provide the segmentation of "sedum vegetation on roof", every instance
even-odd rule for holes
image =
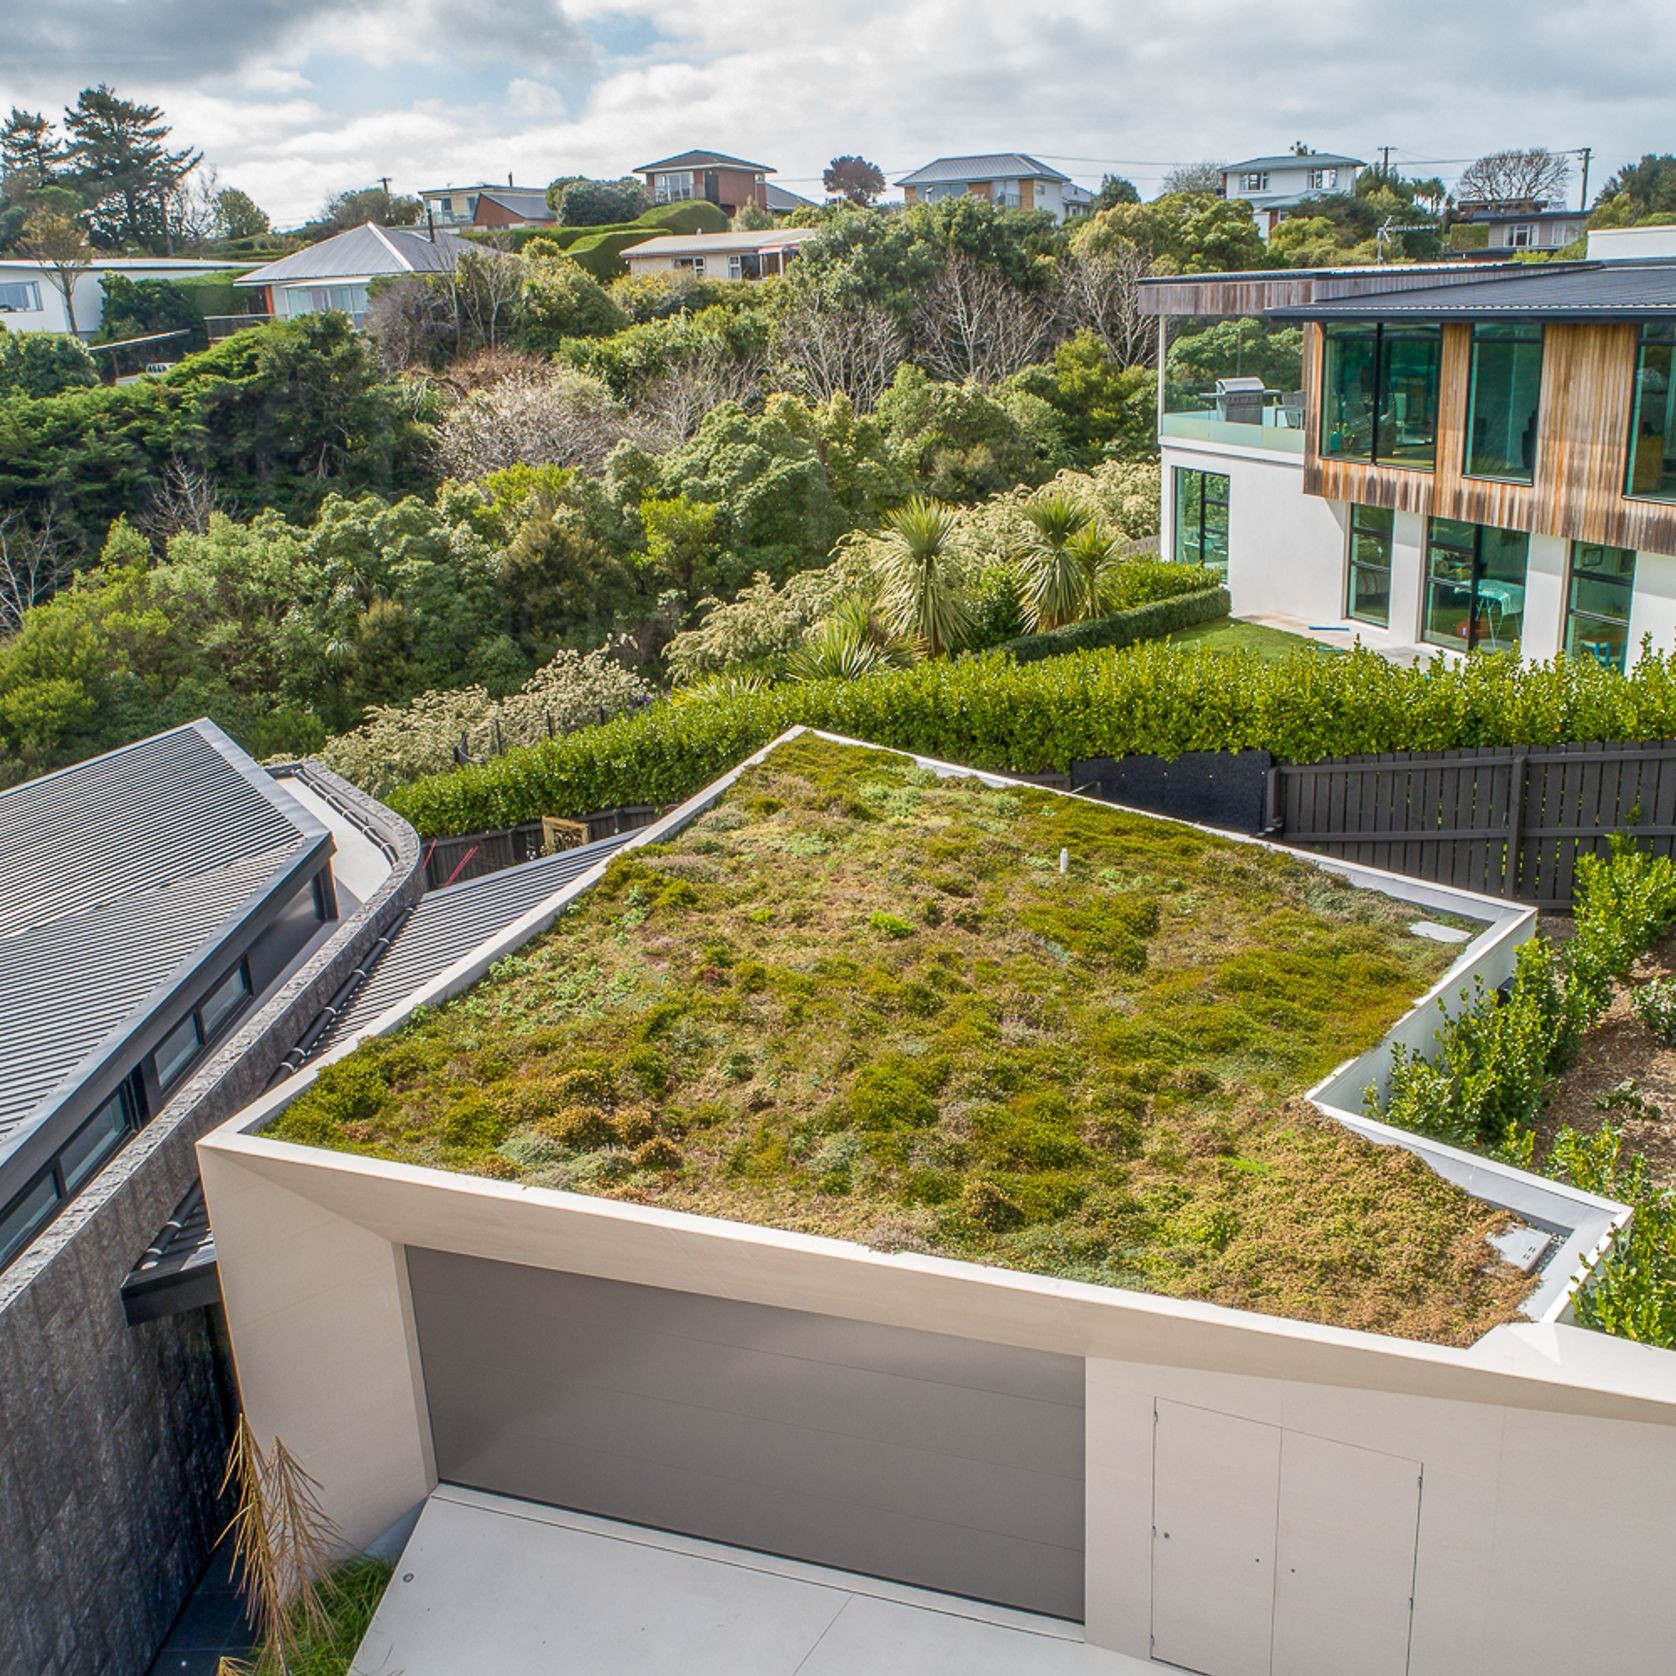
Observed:
[[[670,842],[627,849],[552,928],[457,999],[328,1067],[267,1130],[271,1137],[794,1230],[1407,1336],[1465,1344],[1513,1313],[1529,1282],[1488,1254],[1484,1239],[1507,1219],[1446,1183],[1404,1150],[1376,1147],[1314,1112],[1301,1092],[1382,1034],[1448,966],[1451,951],[1410,932],[1414,908],[1262,847],[1049,792],[939,776],[908,757],[804,734],[779,745]]]

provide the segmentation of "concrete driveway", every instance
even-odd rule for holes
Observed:
[[[504,1676],[952,1676],[1131,1676],[1159,1667],[1084,1645],[1077,1628],[1055,1620],[445,1485],[429,1497],[353,1666],[351,1676],[452,1676],[481,1671]]]

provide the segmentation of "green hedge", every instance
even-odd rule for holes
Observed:
[[[470,229],[463,235],[483,242],[508,240],[515,251],[536,240],[573,252],[581,246],[583,255],[605,250],[608,254],[594,257],[594,262],[606,270],[595,277],[610,278],[623,271],[616,254],[628,244],[659,236],[722,232],[729,228],[728,216],[717,206],[705,201],[691,200],[655,208],[632,222],[579,227],[543,226],[499,230]]]
[[[461,834],[637,802],[667,802],[689,795],[791,725],[802,723],[983,768],[1028,773],[1063,771],[1075,759],[1146,751],[1171,758],[1196,750],[1265,748],[1295,763],[1359,752],[1676,737],[1676,657],[1646,656],[1627,677],[1578,660],[1523,669],[1503,654],[1404,670],[1363,649],[1323,658],[1312,652],[1269,664],[1245,652],[1203,656],[1153,642],[1024,663],[997,652],[846,681],[781,686],[712,700],[663,701],[635,714],[471,766],[417,780],[386,799],[426,835]]]
[[[1022,664],[1081,650],[1125,647],[1226,616],[1231,606],[1227,588],[1218,585],[1143,604],[1097,619],[1003,642],[996,649],[1010,654]]]

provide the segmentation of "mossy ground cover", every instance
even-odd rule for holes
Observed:
[[[1409,933],[1415,909],[1272,852],[1055,794],[938,777],[901,756],[804,737],[780,746],[672,842],[626,852],[553,928],[461,997],[327,1069],[267,1132],[275,1137],[462,1171],[1390,1333],[1464,1344],[1511,1314],[1528,1281],[1490,1259],[1484,1236],[1505,1221],[1397,1149],[1374,1147],[1312,1112],[1300,1091],[1379,1037],[1447,966],[1451,950]]]

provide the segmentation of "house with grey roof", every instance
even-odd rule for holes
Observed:
[[[782,275],[802,242],[815,238],[822,229],[814,227],[780,227],[754,231],[658,236],[623,249],[620,256],[631,275],[660,272],[678,272],[694,278],[751,280]]]
[[[553,225],[558,218],[548,202],[545,190],[535,189],[497,188],[493,190],[485,189],[478,194],[472,225],[478,228],[490,229]]]
[[[1027,153],[1000,153],[938,158],[896,181],[907,203],[932,202],[951,196],[970,195],[995,203],[998,207],[1049,211],[1059,222],[1087,207],[1067,201],[1065,188],[1072,184],[1067,175]]]
[[[1283,219],[1299,211],[1314,197],[1351,192],[1366,162],[1344,154],[1305,151],[1254,157],[1226,165],[1222,171],[1222,196],[1249,202],[1261,236],[1266,240]]]
[[[482,182],[473,184],[421,189],[418,195],[425,208],[427,222],[439,228],[460,229],[482,224],[478,219],[479,201],[484,194],[511,195],[521,198],[536,197],[545,202],[545,188],[516,186],[510,176],[503,182]]]
[[[1213,391],[1161,388],[1162,551],[1179,562],[1206,566],[1227,583],[1235,615],[1271,622],[1330,644],[1360,643],[1400,662],[1469,658],[1485,651],[1632,670],[1646,645],[1667,649],[1676,641],[1676,256],[1635,260],[1528,263],[1512,261],[1162,277],[1141,282],[1142,311],[1164,317],[1257,316],[1299,332],[1301,361],[1271,389],[1246,366],[1229,365]]]
[[[660,205],[696,199],[713,203],[732,216],[749,202],[767,210],[766,176],[775,172],[773,167],[711,150],[691,149],[635,168],[633,172],[644,177],[648,194]]]
[[[378,278],[415,274],[451,273],[462,253],[484,248],[449,231],[424,227],[387,227],[367,222],[243,275],[233,283],[256,294],[262,306],[251,311],[282,319],[331,310],[347,313],[358,327],[365,315],[371,283]]]
[[[334,843],[327,826],[211,723],[202,720],[0,793],[0,1265],[21,1250],[164,1104],[200,1061],[339,913],[332,863]]]

